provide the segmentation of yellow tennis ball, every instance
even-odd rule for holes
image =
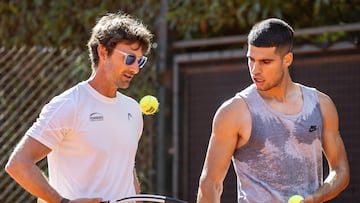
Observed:
[[[159,103],[156,97],[149,95],[145,95],[140,101],[140,108],[143,113],[147,115],[151,115],[157,112],[158,110]]]
[[[301,200],[305,200],[304,199],[302,196],[298,195],[294,195],[289,198],[288,203],[300,203]]]

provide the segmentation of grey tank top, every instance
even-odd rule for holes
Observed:
[[[235,151],[232,161],[237,177],[238,203],[252,203],[256,202],[261,203],[285,203],[291,195],[297,194],[305,196],[312,193],[318,189],[322,183],[323,178],[322,153],[322,135],[323,123],[317,94],[315,89],[298,84],[301,87],[303,99],[303,106],[302,111],[294,115],[285,115],[274,110],[267,105],[258,93],[254,84],[237,94],[246,101],[252,117],[252,130],[248,143]]]

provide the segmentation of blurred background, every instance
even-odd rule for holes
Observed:
[[[351,177],[350,186],[330,203],[351,203],[360,202],[360,153],[360,74],[360,0],[207,0],[120,0],[68,0],[58,1],[36,0],[0,0],[0,202],[35,202],[35,198],[25,191],[4,172],[5,163],[16,144],[35,120],[44,104],[48,102],[51,98],[90,76],[91,71],[86,44],[90,36],[90,31],[100,16],[108,12],[122,11],[142,19],[155,34],[154,44],[150,57],[150,62],[135,79],[129,89],[122,92],[138,100],[146,94],[155,95],[160,101],[160,111],[152,116],[144,116],[145,125],[137,157],[137,168],[143,192],[167,195],[195,202],[198,183],[211,130],[212,117],[220,104],[251,83],[247,68],[245,55],[246,49],[246,36],[253,24],[268,17],[278,17],[288,22],[295,30],[295,57],[291,72],[294,80],[309,86],[313,86],[326,93],[332,98],[337,106],[340,118],[340,128],[347,151],[351,169]],[[222,202],[227,203],[236,202],[236,177],[231,166],[225,180]],[[45,159],[38,164],[47,172]],[[326,166],[324,170],[326,176],[327,170]]]

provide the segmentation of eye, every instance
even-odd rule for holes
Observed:
[[[131,54],[128,54],[126,58],[126,64],[129,65],[133,64],[135,62],[136,58],[136,56]]]

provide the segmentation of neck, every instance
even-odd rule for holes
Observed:
[[[117,88],[113,88],[109,85],[105,83],[107,83],[107,79],[106,81],[105,78],[101,78],[95,73],[89,78],[88,82],[90,85],[92,87],[98,92],[103,95],[107,97],[112,98],[116,97]]]
[[[288,80],[282,80],[284,81],[280,84],[268,90],[262,91],[258,91],[261,96],[265,100],[273,100],[279,102],[285,102],[295,94],[296,94],[297,90],[298,90],[298,86],[289,78]]]

